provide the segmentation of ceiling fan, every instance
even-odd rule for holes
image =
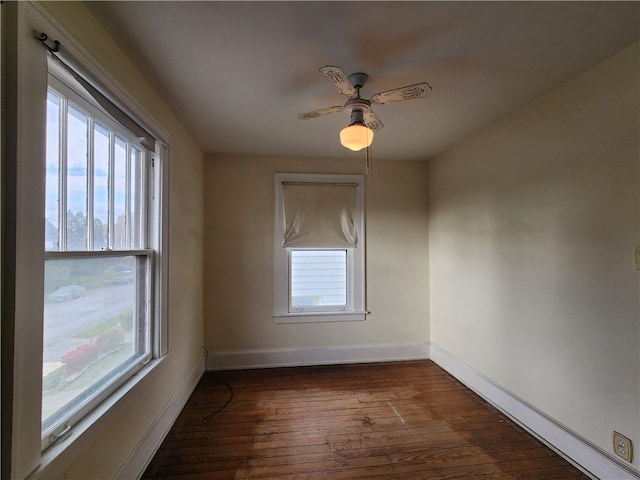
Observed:
[[[340,67],[328,65],[319,69],[334,85],[340,94],[347,96],[348,100],[341,106],[331,106],[299,114],[298,119],[306,120],[337,112],[344,111],[351,116],[351,123],[341,131],[340,136],[342,145],[352,150],[356,151],[371,145],[373,139],[374,131],[380,130],[384,126],[380,120],[371,108],[371,104],[383,105],[389,103],[425,97],[431,92],[432,88],[428,83],[424,82],[398,88],[377,93],[369,99],[362,98],[359,91],[365,84],[368,78],[368,74],[359,72],[351,74],[347,77]]]

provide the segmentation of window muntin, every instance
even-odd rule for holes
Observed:
[[[67,78],[65,82],[50,71],[47,104],[46,206],[43,341],[42,444],[44,449],[135,373],[151,356],[151,331],[152,251],[147,248],[148,168],[150,156],[137,139],[82,93],[82,89]]]
[[[276,323],[365,320],[365,288],[364,265],[365,258],[364,213],[364,179],[362,175],[281,173],[275,175],[275,251],[274,255],[275,267],[275,309],[274,318]],[[285,246],[285,237],[288,223],[285,211],[285,194],[283,185],[302,184],[335,186],[340,185],[356,187],[356,201],[354,213],[354,220],[356,244],[352,246]],[[321,260],[320,269],[305,272],[311,278],[303,279],[300,269],[303,257],[308,262],[314,255]],[[330,284],[323,285],[323,281],[328,279]],[[326,272],[334,274],[325,276]]]

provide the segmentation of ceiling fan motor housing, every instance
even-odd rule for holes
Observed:
[[[345,103],[344,108],[345,112],[351,116],[351,125],[357,124],[364,125],[364,113],[371,111],[370,105],[372,105],[370,101],[360,97],[360,90],[366,83],[368,79],[368,74],[361,72],[351,73],[348,78],[350,83],[356,89],[356,94],[353,96]]]
[[[357,90],[363,87],[366,83],[368,79],[368,75],[365,73],[359,72],[355,72],[357,73],[353,73],[348,77],[349,81]]]
[[[371,111],[370,105],[370,101],[358,97],[346,101],[344,108],[344,111],[351,116],[351,124],[364,124],[364,113]]]

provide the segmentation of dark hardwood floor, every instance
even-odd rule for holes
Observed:
[[[587,478],[571,465],[469,390],[431,361],[419,361],[218,372],[205,374],[143,476],[148,479],[328,479],[335,480],[368,479],[430,479],[517,479],[538,480]]]

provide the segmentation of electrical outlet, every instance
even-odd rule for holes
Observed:
[[[632,443],[630,439],[619,433],[614,431],[613,434],[613,445],[614,453],[628,462],[632,462]]]

